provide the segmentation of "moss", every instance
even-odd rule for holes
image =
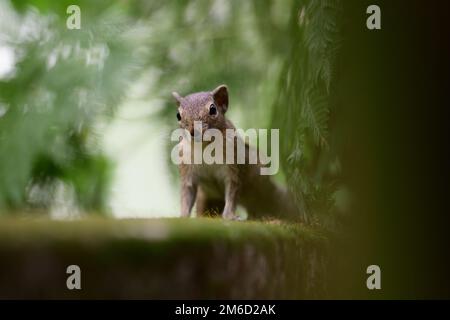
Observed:
[[[4,219],[0,221],[0,297],[7,298],[231,298],[286,298],[321,297],[325,295],[326,249],[326,236],[320,231],[305,226],[267,222],[235,222],[209,218],[195,219],[137,219],[117,220],[101,218],[91,218],[73,221],[59,221],[43,219]],[[82,270],[82,291],[70,291],[65,288],[66,269],[69,264],[78,264]]]

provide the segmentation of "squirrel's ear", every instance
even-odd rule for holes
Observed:
[[[175,99],[178,106],[180,105],[183,98],[176,92],[172,92],[172,95]]]
[[[227,111],[229,102],[228,93],[228,89],[226,85],[221,85],[214,89],[211,93],[216,103],[220,108],[222,108],[224,114]]]

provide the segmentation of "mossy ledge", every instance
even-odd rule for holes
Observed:
[[[305,226],[270,222],[235,222],[204,218],[200,219],[132,219],[122,220],[90,218],[72,221],[59,221],[43,219],[0,219],[0,298],[101,299],[105,298],[134,299],[290,299],[327,297],[326,277],[327,265],[327,240],[323,233]],[[81,269],[81,290],[68,290],[66,286],[66,268],[70,265],[78,265]]]

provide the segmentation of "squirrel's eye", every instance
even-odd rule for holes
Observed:
[[[177,117],[178,121],[181,121],[181,116],[179,112],[177,112]]]
[[[217,113],[217,109],[215,105],[213,104],[210,105],[209,114],[212,115],[216,115]]]

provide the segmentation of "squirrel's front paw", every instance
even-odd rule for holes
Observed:
[[[239,216],[232,213],[223,213],[222,215],[223,219],[228,220],[241,221],[245,220]]]

